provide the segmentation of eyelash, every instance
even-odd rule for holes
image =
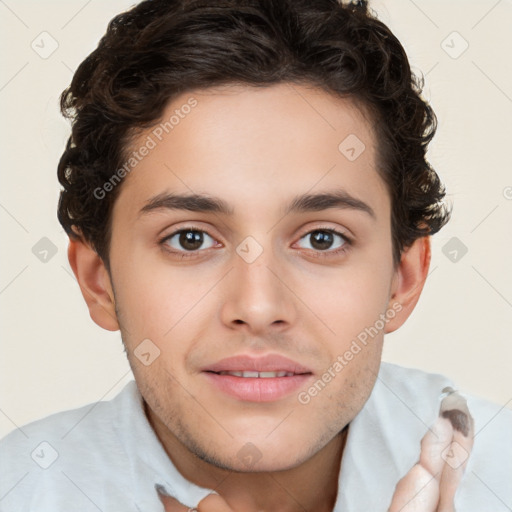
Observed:
[[[345,242],[342,246],[334,250],[319,251],[321,250],[313,251],[312,256],[316,258],[326,258],[339,256],[347,251],[351,247],[353,243],[352,239],[345,234],[332,228],[320,227],[307,232],[300,237],[299,240],[316,232],[326,232],[340,236]],[[180,251],[170,250],[167,245],[166,242],[176,235],[183,232],[192,231],[204,233],[206,234],[215,240],[215,238],[203,229],[198,228],[194,226],[188,226],[177,230],[159,240],[158,244],[163,247],[165,251],[173,255],[179,255],[180,259],[194,258],[202,250],[190,251]]]

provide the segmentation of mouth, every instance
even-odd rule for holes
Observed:
[[[241,355],[224,359],[201,370],[209,383],[224,394],[241,401],[256,402],[270,402],[286,398],[308,383],[314,374],[306,367],[292,360],[279,355],[269,355],[257,358],[250,356]]]
[[[278,378],[287,377],[291,377],[298,374],[292,372],[282,371],[269,371],[265,372],[249,371],[223,371],[219,372],[210,372],[219,375],[230,375],[235,377],[248,378],[273,378],[280,377]]]
[[[258,377],[262,378],[269,377],[283,377],[287,374],[297,374],[312,373],[310,369],[298,362],[279,354],[267,354],[263,356],[256,356],[249,354],[241,354],[222,359],[201,369],[203,371],[211,372],[219,374],[224,373],[234,374],[239,377],[244,377],[253,378]],[[273,375],[278,372],[281,375]]]

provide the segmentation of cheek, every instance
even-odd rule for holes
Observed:
[[[362,330],[373,325],[385,311],[389,300],[389,292],[391,273],[385,273],[363,265],[344,268],[325,276],[323,287],[321,279],[307,284],[301,294],[306,297],[309,308],[329,327],[330,334],[334,335],[337,339],[346,341],[358,335]]]
[[[152,339],[160,340],[163,345],[171,335],[174,328],[180,329],[182,324],[187,321],[189,316],[195,314],[201,306],[200,301],[211,287],[210,280],[202,279],[192,271],[178,271],[174,268],[161,262],[127,262],[117,267],[116,294],[125,329],[138,337],[148,337]]]

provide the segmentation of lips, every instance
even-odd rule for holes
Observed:
[[[220,375],[229,375],[237,377],[250,378],[265,378],[286,377],[290,377],[296,374],[292,372],[280,371],[269,371],[265,372],[249,371],[220,371],[222,372],[215,372]]]
[[[235,356],[221,360],[201,370],[211,385],[225,394],[242,401],[255,402],[270,402],[285,398],[309,382],[313,375],[309,369],[301,364],[285,357],[275,354],[270,354],[262,357],[242,356]]]
[[[290,374],[303,374],[312,373],[310,369],[295,361],[283,356],[276,354],[269,354],[265,356],[257,357],[246,355],[239,355],[223,359],[202,369],[202,371],[206,371],[215,373],[228,372],[258,372],[261,378],[265,376],[260,374],[270,372],[284,372]],[[254,375],[242,375],[245,377],[254,377]]]

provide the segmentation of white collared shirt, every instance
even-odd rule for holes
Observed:
[[[82,512],[163,512],[163,507],[156,490],[162,489],[188,507],[194,507],[212,491],[189,482],[176,470],[145,416],[142,398],[134,381],[130,381],[114,399],[51,415],[15,430],[0,441],[0,512],[68,512],[73,509]],[[375,386],[366,404],[350,425],[340,470],[338,494],[334,512],[386,511],[397,483],[418,460],[421,440],[438,415],[442,389],[454,384],[443,376],[406,368],[382,362]],[[510,512],[512,508],[512,411],[471,395],[464,395],[475,422],[475,440],[464,478],[457,493],[455,506],[458,512]]]

